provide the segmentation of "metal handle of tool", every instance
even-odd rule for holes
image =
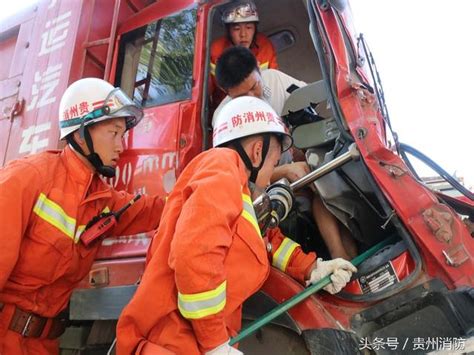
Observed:
[[[291,191],[296,191],[323,176],[329,173],[335,169],[341,166],[350,161],[359,159],[360,154],[355,143],[354,143],[349,146],[348,151],[335,158],[329,162],[325,164],[319,168],[311,172],[294,182],[290,184]]]
[[[236,336],[230,339],[229,345],[232,345],[237,343],[246,337],[250,335],[260,328],[269,323],[273,320],[313,294],[317,292],[326,286],[331,283],[330,277],[332,274],[323,278],[296,295],[274,308],[274,309],[253,322],[245,328]],[[363,253],[351,260],[351,263],[356,267],[364,261],[386,246],[394,242],[395,238],[394,237],[390,237],[372,247]]]
[[[331,161],[304,176],[291,184],[285,179],[280,180],[268,187],[266,192],[257,197],[253,203],[257,219],[263,235],[267,228],[273,228],[286,218],[292,207],[294,197],[293,192],[309,184],[352,160],[357,160],[360,156],[357,146],[353,143],[348,149],[348,151],[342,154]]]

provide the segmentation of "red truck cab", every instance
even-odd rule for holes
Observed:
[[[347,152],[354,143],[361,158],[331,171],[314,182],[328,209],[351,231],[361,251],[392,237],[393,242],[362,264],[350,284],[337,296],[320,291],[241,343],[244,353],[356,353],[368,350],[384,353],[383,349],[374,347],[374,342],[381,339],[387,344],[414,347],[415,339],[441,338],[466,339],[471,336],[474,323],[474,241],[462,218],[474,221],[473,193],[462,199],[446,198],[430,190],[420,182],[405,156],[416,151],[400,143],[392,131],[377,72],[364,38],[353,27],[349,3],[344,0],[256,1],[260,17],[258,30],[269,37],[276,48],[280,70],[308,83],[308,106],[315,106],[325,121],[294,123],[294,132],[309,131],[296,141],[303,149],[319,151],[321,167]],[[0,68],[0,154],[3,164],[17,157],[60,146],[57,120],[60,95],[71,82],[83,77],[101,77],[120,87],[145,109],[143,122],[126,135],[126,150],[121,158],[116,177],[108,181],[114,188],[149,194],[168,195],[184,166],[200,152],[209,148],[212,114],[209,103],[209,51],[211,42],[225,33],[220,21],[221,8],[228,1],[151,0],[77,1],[46,0],[0,24],[0,54],[5,65]],[[62,339],[62,348],[72,350],[107,349],[114,340],[116,320],[137,287],[144,267],[144,258],[152,234],[105,238],[89,277],[78,284],[68,309],[72,323]],[[302,290],[303,286],[273,268],[263,288],[245,304],[245,320],[255,319]],[[317,236],[317,228],[311,227],[295,211],[282,228],[306,250],[325,256],[327,252]]]

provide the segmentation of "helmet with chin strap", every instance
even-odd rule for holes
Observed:
[[[89,162],[93,165],[97,172],[107,177],[111,177],[115,176],[115,168],[113,167],[104,165],[100,157],[94,150],[93,142],[88,128],[93,124],[107,120],[117,118],[124,118],[127,130],[132,128],[138,124],[143,117],[143,110],[138,106],[119,88],[115,88],[109,83],[101,79],[95,78],[84,78],[75,82],[68,87],[62,96],[59,108],[60,139],[64,139],[79,153],[88,159]],[[81,147],[74,139],[72,132],[79,131],[80,135],[85,141],[89,150],[89,154],[85,154]]]
[[[220,147],[233,145],[251,173],[249,181],[255,183],[259,171],[263,165],[269,149],[271,135],[275,135],[280,140],[282,152],[286,151],[292,146],[293,142],[292,138],[287,128],[278,115],[269,104],[261,99],[250,96],[244,96],[233,99],[225,104],[218,114],[214,125],[213,136],[213,147]],[[257,135],[263,135],[262,161],[258,167],[253,166],[247,154],[240,143],[241,139]]]

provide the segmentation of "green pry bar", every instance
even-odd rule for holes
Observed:
[[[328,275],[317,282],[276,307],[272,310],[243,329],[238,335],[233,338],[231,338],[229,344],[232,345],[237,343],[254,332],[299,303],[325,287],[331,282],[330,277],[332,275]],[[377,244],[351,260],[351,263],[356,267],[380,250],[394,241],[396,237],[392,236]]]

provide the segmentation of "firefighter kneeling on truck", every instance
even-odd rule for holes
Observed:
[[[117,328],[117,354],[243,354],[229,345],[229,339],[237,334],[241,327],[242,303],[262,286],[270,272],[270,263],[302,283],[312,283],[332,273],[331,282],[325,289],[332,293],[340,292],[356,269],[350,262],[340,259],[315,261],[315,253],[305,254],[297,243],[283,236],[278,228],[270,230],[263,240],[256,218],[252,202],[269,184],[270,178],[282,152],[290,148],[292,140],[280,118],[268,104],[259,98],[244,96],[232,100],[221,109],[214,127],[213,146],[218,148],[201,153],[184,169],[166,203],[161,223],[148,252],[146,269],[136,293],[121,315]]]
[[[99,233],[92,236],[86,227],[90,221],[104,213],[119,210],[135,197],[129,194],[115,191],[101,180],[99,176],[113,177],[118,159],[123,150],[123,137],[126,131],[134,127],[143,118],[143,111],[138,107],[119,89],[100,79],[86,78],[73,83],[65,92],[60,103],[60,138],[66,140],[68,144],[62,151],[48,151],[10,162],[6,167],[0,169],[0,217],[2,254],[0,260],[0,354],[55,354],[59,353],[58,338],[64,330],[66,322],[58,316],[66,307],[73,289],[88,273],[94,260],[103,236]],[[115,227],[109,231],[111,235],[129,235],[156,229],[165,203],[161,198],[144,196],[124,212]],[[79,106],[84,114],[77,116]],[[85,234],[89,236],[87,242],[82,239]]]

